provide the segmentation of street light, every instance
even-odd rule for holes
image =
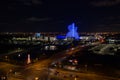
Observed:
[[[40,78],[36,77],[35,76],[35,80],[38,80]]]
[[[74,79],[75,80],[77,80],[76,76]]]

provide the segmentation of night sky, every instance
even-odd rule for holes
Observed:
[[[0,31],[5,32],[5,31],[14,32],[66,32],[67,30],[67,26],[73,22],[75,22],[78,27],[78,31],[83,32],[95,32],[112,31],[116,31],[120,32],[120,0],[8,0],[8,2],[9,3],[5,2],[0,6],[4,8],[1,10],[0,21]],[[6,8],[7,5],[7,10]]]

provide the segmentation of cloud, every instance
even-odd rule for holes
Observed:
[[[120,16],[109,16],[104,18],[103,17],[102,22],[110,24],[110,23],[119,24],[120,22]]]
[[[120,27],[120,24],[112,24],[109,26],[112,26],[115,27],[113,26]]]
[[[96,27],[95,30],[98,31],[120,31],[120,24],[99,24],[94,26]]]
[[[118,15],[119,16],[115,15],[112,16],[113,15],[111,15],[109,16],[105,16],[103,17],[99,20],[97,21],[96,19],[97,23],[95,24],[93,24],[95,30],[98,31],[120,31],[120,16]]]
[[[111,20],[118,19],[120,20],[120,16],[110,16],[105,19],[107,19]]]
[[[109,26],[118,27],[119,26],[120,28],[120,24],[118,23],[114,24],[101,24],[96,26],[101,27]]]
[[[35,4],[43,4],[43,2],[39,0],[32,0],[32,3]]]
[[[28,21],[48,21],[52,19],[50,18],[39,18],[35,17],[31,17],[26,20]]]
[[[43,1],[39,0],[16,0],[24,4],[25,5],[29,6],[34,5],[42,5],[43,3]]]
[[[103,6],[112,6],[120,4],[120,0],[101,0],[103,1],[99,0],[94,1],[96,0],[92,1],[91,4],[94,6],[100,7]]]

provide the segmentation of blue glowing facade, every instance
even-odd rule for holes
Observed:
[[[62,35],[57,35],[56,38],[60,40],[65,39],[67,37]]]
[[[35,37],[38,38],[41,36],[40,33],[35,33]]]
[[[70,31],[66,34],[66,38],[72,38],[79,39],[79,36],[77,30],[77,26],[76,28],[75,23],[72,23],[72,24],[68,26],[68,29]]]

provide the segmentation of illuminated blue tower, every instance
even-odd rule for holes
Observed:
[[[76,28],[75,23],[72,23],[72,24],[68,26],[68,29],[70,31],[66,34],[66,38],[72,38],[79,39],[79,36],[77,30],[77,26]]]

